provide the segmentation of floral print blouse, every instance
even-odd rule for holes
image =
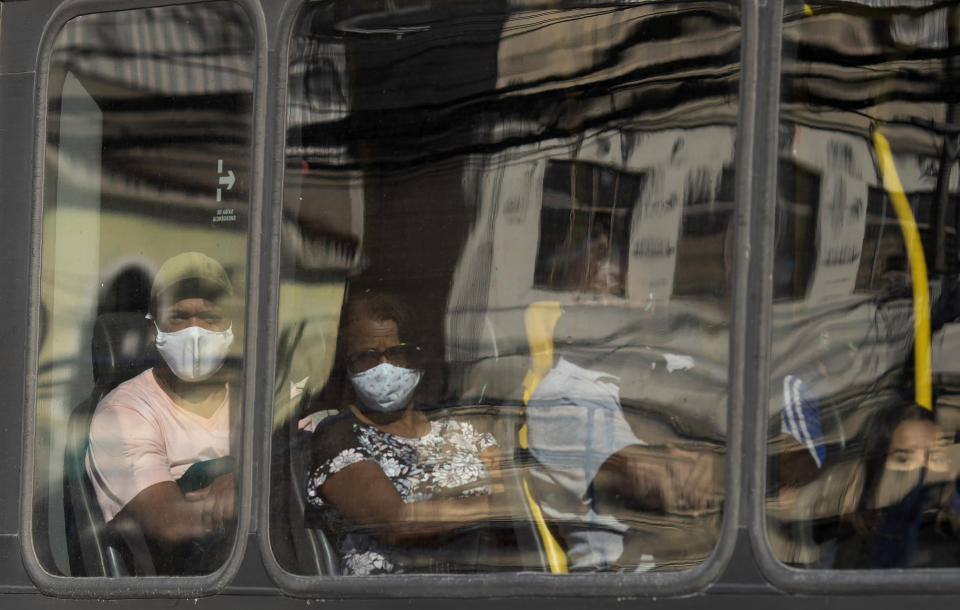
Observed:
[[[413,563],[422,563],[422,554],[437,548],[437,541],[432,541],[430,547],[418,548],[414,545],[389,545],[351,523],[323,499],[322,486],[328,477],[360,461],[369,460],[378,464],[406,503],[437,498],[461,498],[492,493],[490,487],[482,483],[491,476],[479,453],[497,444],[491,434],[478,432],[470,423],[449,419],[431,422],[431,430],[420,438],[410,438],[393,435],[361,422],[348,410],[321,423],[313,437],[312,462],[306,477],[307,527],[320,527],[332,539],[341,560],[341,574],[365,575],[414,571]]]

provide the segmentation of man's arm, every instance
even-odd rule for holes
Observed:
[[[202,538],[207,535],[224,529],[234,518],[234,482],[232,473],[217,478],[210,486],[184,495],[173,481],[157,483],[144,489],[128,502],[117,516],[116,521],[128,517],[138,523],[146,535],[167,550],[188,541]]]
[[[716,458],[712,452],[680,449],[673,446],[657,447],[638,445],[630,445],[615,453],[604,462],[593,481],[595,490],[615,493],[630,498],[641,505],[670,512],[696,512],[718,506],[722,496],[714,487],[714,474]]]
[[[97,490],[98,498],[106,518],[117,526],[130,519],[138,524],[145,534],[163,547],[170,548],[189,540],[199,539],[226,526],[234,517],[234,483],[232,474],[219,477],[209,486],[184,496],[171,476],[169,460],[162,433],[155,419],[151,418],[150,398],[122,386],[99,406],[91,422],[86,469]]]

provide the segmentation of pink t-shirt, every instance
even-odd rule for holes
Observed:
[[[112,520],[121,509],[141,491],[157,483],[178,480],[193,463],[229,455],[229,395],[208,419],[181,408],[161,389],[150,368],[139,375],[118,386],[99,403],[91,422],[86,466],[106,521]]]

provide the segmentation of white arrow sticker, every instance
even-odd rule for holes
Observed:
[[[218,158],[218,167],[219,183],[221,186],[217,188],[216,202],[222,202],[222,186],[225,186],[227,190],[231,190],[235,183],[236,178],[232,170],[227,170],[227,174],[224,176],[223,164],[223,160]]]

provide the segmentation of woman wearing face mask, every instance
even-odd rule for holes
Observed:
[[[415,392],[423,374],[418,349],[408,336],[409,317],[400,301],[385,295],[368,293],[352,299],[343,309],[340,360],[349,381],[352,398],[339,414],[323,422],[313,435],[311,464],[306,481],[307,525],[321,528],[334,537],[343,573],[361,575],[398,572],[455,570],[456,559],[444,562],[445,551],[462,552],[448,535],[458,527],[494,518],[498,473],[497,444],[491,435],[477,431],[471,424],[450,419],[431,422],[416,405]]]
[[[86,467],[105,519],[119,532],[130,531],[125,525],[133,521],[145,535],[155,570],[160,574],[205,573],[218,567],[229,548],[229,531],[234,521],[234,482],[230,457],[230,397],[238,391],[229,382],[229,367],[223,367],[233,338],[233,322],[223,306],[234,290],[221,264],[196,251],[172,257],[161,266],[152,285],[149,318],[155,334],[155,345],[158,356],[156,365],[120,385],[100,402],[91,421]],[[137,567],[149,573],[150,567]]]
[[[924,567],[957,567],[960,563],[956,536],[960,506],[955,481],[958,466],[951,458],[952,451],[931,410],[909,403],[898,403],[882,408],[869,419],[860,435],[864,440],[862,452],[862,488],[856,511],[850,520],[851,533],[838,544],[835,567],[858,569]]]

